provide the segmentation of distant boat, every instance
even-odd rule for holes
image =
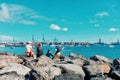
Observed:
[[[86,47],[91,47],[88,45],[86,45]]]
[[[82,45],[77,45],[80,46]]]
[[[14,49],[16,47],[12,46],[11,45],[11,49]]]
[[[5,47],[5,45],[1,44],[0,43],[0,47]]]
[[[57,46],[53,44],[49,46],[54,47]]]
[[[70,45],[70,47],[74,47],[74,45]]]
[[[114,45],[109,45],[109,48],[114,48]]]

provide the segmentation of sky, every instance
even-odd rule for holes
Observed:
[[[37,41],[42,41],[43,33],[46,41],[53,41],[55,37],[56,38],[60,41],[77,41],[81,42],[85,41],[90,42],[97,42],[100,37],[104,42],[115,42],[120,39],[120,0],[0,0],[0,41],[12,41],[14,37],[15,42],[16,41],[31,41],[33,35],[36,42]]]

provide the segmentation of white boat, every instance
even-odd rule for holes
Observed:
[[[74,47],[74,45],[70,45],[70,47]]]
[[[1,44],[0,43],[0,47],[5,47],[5,45]]]
[[[109,48],[114,48],[114,45],[109,45]]]
[[[86,47],[91,47],[88,45],[86,45]]]
[[[50,46],[50,47],[54,47],[57,46],[53,44],[51,45]]]

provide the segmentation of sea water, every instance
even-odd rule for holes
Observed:
[[[106,46],[101,45],[97,46],[93,45],[95,46],[63,46],[63,50],[61,51],[62,55],[68,56],[70,53],[80,54],[87,58],[91,58],[89,57],[96,55],[101,55],[111,59],[115,59],[120,57],[120,45],[117,45],[113,47],[110,47],[106,45]],[[4,48],[0,48],[0,52],[6,52],[14,54],[19,54],[24,55],[25,53],[25,47],[13,47],[15,48],[7,47],[2,47]],[[48,49],[52,51],[51,52],[54,56],[55,51],[55,47],[53,46],[43,46],[44,52],[44,54],[46,54]],[[36,47],[34,47],[35,55],[36,53]]]

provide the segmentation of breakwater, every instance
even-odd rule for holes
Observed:
[[[81,55],[79,55],[71,53],[69,56],[70,57],[63,56],[58,59],[52,60],[44,55],[39,58],[33,59],[34,58],[18,55],[13,55],[5,53],[0,53],[0,80],[120,80],[120,59],[116,59],[112,60],[100,55],[96,55],[92,56],[88,59],[87,59]]]

